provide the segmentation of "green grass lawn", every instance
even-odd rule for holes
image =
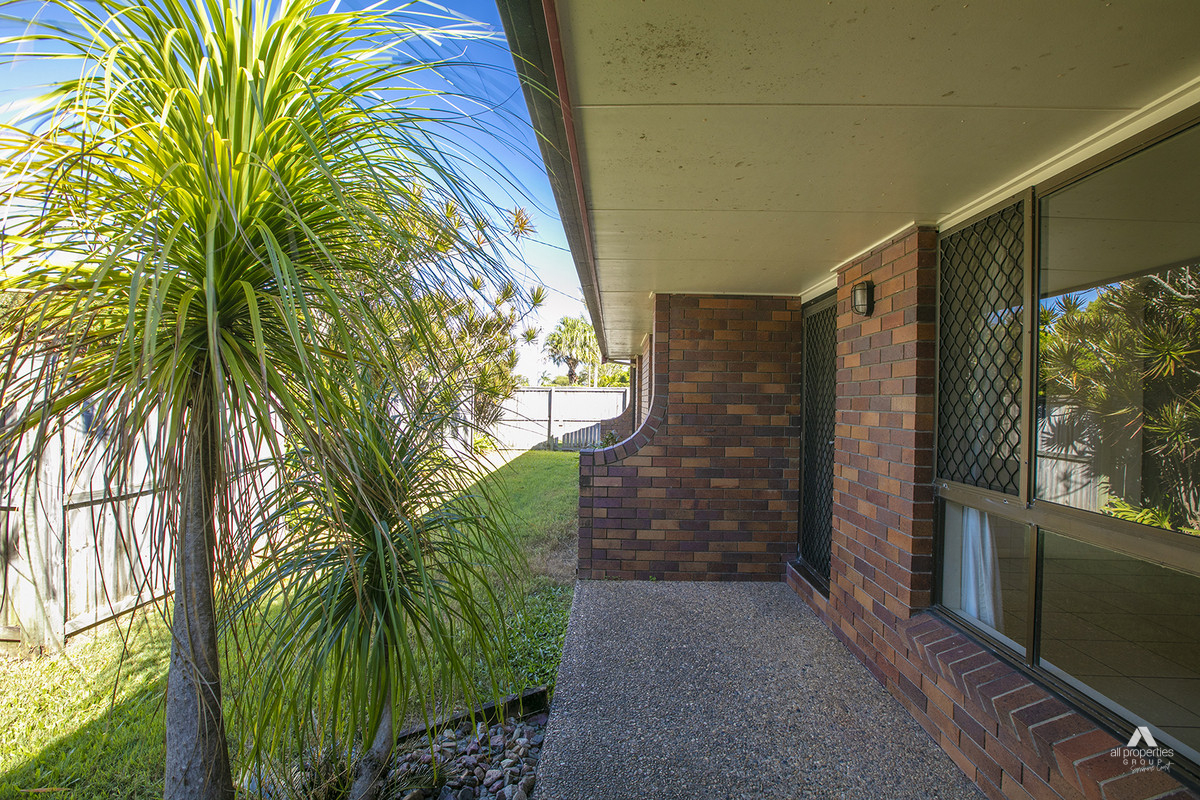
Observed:
[[[518,681],[531,685],[552,684],[557,672],[573,591],[577,558],[578,524],[578,453],[558,451],[528,451],[496,471],[495,477],[505,483],[520,543],[530,562],[532,585],[522,609],[511,616],[509,631],[512,643],[512,664]]]
[[[31,659],[0,659],[0,799],[40,797],[80,800],[161,798],[164,749],[163,699],[170,637],[160,614],[152,609],[108,623],[72,639],[63,653]],[[494,474],[504,482],[521,545],[530,562],[531,579],[525,602],[508,616],[515,688],[553,682],[557,669],[572,593],[577,514],[578,454],[566,452],[531,451],[516,458]],[[227,682],[237,683],[226,665]]]
[[[561,451],[527,451],[492,474],[503,482],[509,499],[519,543],[529,559],[532,574],[537,579],[563,584],[573,583],[577,554],[578,498],[578,453]],[[569,568],[564,568],[564,557],[569,556]]]
[[[24,797],[79,798],[161,798],[162,786],[164,725],[162,707],[169,642],[163,621],[152,611],[118,621],[121,629],[130,638],[127,652],[116,623],[105,624],[93,634],[83,634],[72,640],[64,652],[31,660],[0,660],[0,798]],[[18,789],[66,788],[70,791],[22,794]]]

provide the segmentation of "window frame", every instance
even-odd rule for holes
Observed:
[[[938,233],[940,238],[950,236],[1018,202],[1022,203],[1023,236],[1023,296],[1021,350],[1020,470],[1017,496],[943,479],[938,472],[941,377],[942,276],[941,247],[938,248],[935,349],[938,376],[934,390],[934,434],[933,438],[935,511],[932,590],[933,608],[991,653],[1067,699],[1120,739],[1133,722],[1041,666],[1042,581],[1045,534],[1050,532],[1137,559],[1200,576],[1200,538],[1036,498],[1036,407],[1039,377],[1038,329],[1041,298],[1039,259],[1041,248],[1039,225],[1041,200],[1200,123],[1200,105],[1176,114],[1050,178],[995,203],[979,213]],[[943,604],[944,533],[944,503],[953,502],[1025,524],[1029,532],[1028,626],[1022,654],[996,638],[984,627]],[[1172,774],[1194,787],[1200,787],[1200,765],[1178,752],[1172,763]]]

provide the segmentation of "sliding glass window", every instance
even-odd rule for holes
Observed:
[[[1037,432],[1037,496],[1044,500],[1200,536],[1200,180],[1200,131],[1199,127],[1139,153],[1041,200],[1041,263],[1039,405]]]
[[[1042,569],[1041,666],[1103,704],[1111,705],[1127,718],[1155,727],[1171,747],[1196,752],[1200,746],[1200,577],[1185,571],[1172,569],[1053,533],[1045,530]]]
[[[1018,652],[1024,653],[1029,611],[1030,526],[974,508],[946,501],[943,510],[942,604],[977,623]]]
[[[987,244],[1020,220],[1011,205],[942,237],[940,276],[937,480],[942,502],[939,603],[1128,736],[1131,725],[1147,725],[1193,764],[1200,762],[1200,180],[1200,126],[1185,130],[1042,196],[1029,199],[1034,228],[1024,250]],[[1032,310],[1025,338],[1019,324],[1024,307]]]
[[[1200,537],[1200,182],[1200,128],[1190,129],[1041,199],[1038,399],[1036,429],[1036,499],[1096,514],[1096,533],[1110,527],[1099,515],[1173,531],[1180,537]],[[1200,576],[1200,547],[1167,566],[1141,558],[1145,539],[1135,533],[1116,542],[1118,553],[1079,527],[1070,536],[1044,531],[1041,665],[1138,722],[1148,723],[1193,755],[1200,750]]]

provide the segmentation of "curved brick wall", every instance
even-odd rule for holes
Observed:
[[[602,434],[616,432],[619,442],[630,438],[633,432],[636,404],[636,397],[632,395],[634,387],[630,387],[631,394],[624,410],[617,416],[600,422]]]
[[[649,384],[651,400],[638,430],[612,448],[581,453],[579,578],[779,580],[786,562],[796,552],[799,442],[796,416],[799,402],[800,303],[798,298],[664,295],[655,298],[655,329],[643,385]]]

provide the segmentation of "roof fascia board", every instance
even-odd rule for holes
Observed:
[[[608,352],[585,194],[554,0],[497,0],[499,12],[521,84],[568,243],[602,354],[607,358]]]
[[[810,285],[798,294],[803,302],[807,302],[837,288],[837,270],[835,269],[818,281]]]

